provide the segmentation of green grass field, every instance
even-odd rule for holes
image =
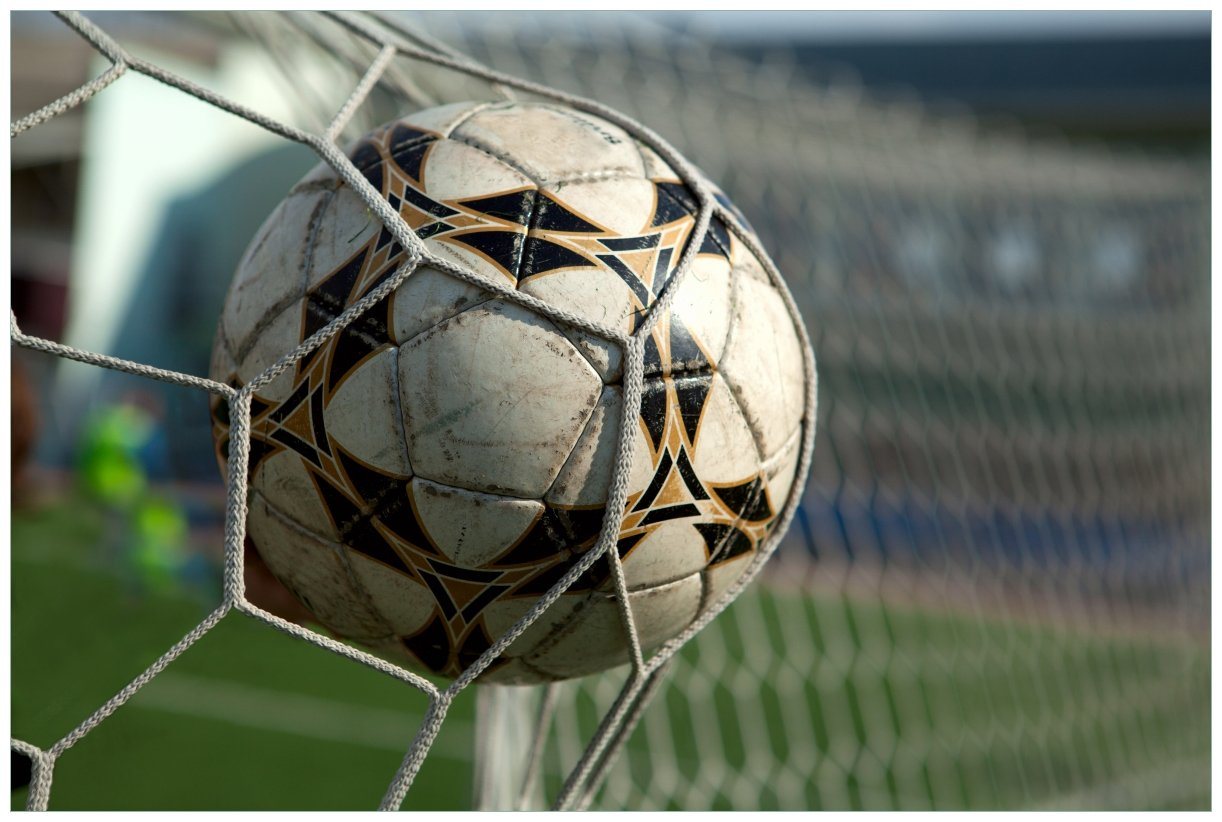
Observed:
[[[755,604],[738,603],[685,652],[674,682],[628,745],[627,771],[640,790],[610,786],[600,801],[604,807],[736,807],[753,795],[761,807],[785,807],[784,790],[810,808],[967,808],[1044,806],[1205,808],[1209,801],[1209,655],[1205,643],[1080,635],[841,597],[755,592]],[[55,770],[51,809],[365,809],[376,806],[425,710],[425,697],[406,685],[233,613],[116,713],[63,756]],[[107,567],[97,548],[105,522],[87,506],[63,504],[14,513],[12,525],[12,735],[44,747],[53,744],[199,622],[214,604],[186,596],[137,594]],[[475,693],[461,693],[405,805],[406,810],[470,808]],[[663,771],[679,776],[686,789],[668,788],[658,782]],[[582,701],[582,725],[592,727],[597,711]],[[740,695],[758,682],[766,683],[745,708]],[[665,752],[655,744],[659,728],[669,738]],[[12,795],[12,807],[24,807],[24,789]]]

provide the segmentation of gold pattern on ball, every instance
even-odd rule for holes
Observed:
[[[422,671],[453,678],[470,665],[595,545],[602,526],[622,406],[622,361],[617,347],[424,265],[394,292],[253,397],[248,536],[273,572],[329,630]],[[714,219],[690,271],[646,341],[644,390],[618,547],[642,646],[647,652],[683,630],[745,570],[787,498],[796,473],[806,391],[800,339],[780,294],[762,277],[762,267],[720,220]],[[672,277],[693,234],[697,209],[692,193],[653,152],[610,123],[559,105],[473,102],[424,111],[384,127],[357,142],[349,158],[435,255],[567,311],[631,334]],[[395,273],[405,251],[331,169],[322,165],[298,184],[256,235],[234,278],[214,351],[213,377],[240,386]],[[606,560],[597,562],[481,675],[482,681],[537,682],[584,675],[627,662],[628,646]],[[228,450],[226,403],[215,402],[213,431],[222,463]]]

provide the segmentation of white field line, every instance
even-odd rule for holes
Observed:
[[[225,679],[198,676],[168,671],[159,676],[130,703],[133,707],[223,722],[242,727],[405,753],[423,716],[384,708],[356,705],[336,700],[258,687]],[[434,746],[435,755],[469,762],[472,757],[471,741],[474,737],[472,723],[451,718],[446,723]]]

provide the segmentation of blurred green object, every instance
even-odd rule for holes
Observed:
[[[142,591],[170,592],[182,583],[190,558],[188,547],[188,521],[182,505],[152,490],[143,457],[157,433],[157,420],[151,413],[131,403],[103,406],[87,423],[81,438],[78,456],[78,477],[87,496],[110,513],[113,525],[112,539],[117,545],[116,553],[124,569]]]
[[[132,542],[129,553],[132,567],[138,579],[145,587],[162,592],[176,588],[188,560],[187,543],[187,520],[181,509],[171,501],[153,497],[139,503],[132,516]]]
[[[148,481],[138,453],[151,441],[156,423],[149,413],[133,405],[121,404],[104,406],[86,422],[81,438],[78,456],[78,476],[85,490],[90,497],[108,507],[128,509],[138,502],[147,490]]]

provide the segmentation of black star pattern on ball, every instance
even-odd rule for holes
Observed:
[[[325,411],[344,381],[370,359],[395,344],[392,300],[387,296],[296,365],[292,389],[282,402],[253,397],[250,475],[255,477],[271,456],[288,451],[300,459],[342,547],[427,588],[436,606],[416,632],[397,641],[429,671],[456,677],[493,643],[485,616],[490,605],[513,600],[532,604],[579,564],[596,543],[606,516],[604,506],[570,507],[543,502],[542,512],[498,555],[474,568],[448,558],[419,515],[412,478],[395,474],[356,458],[327,432]],[[670,281],[688,243],[698,210],[690,190],[677,180],[652,180],[655,207],[636,234],[620,235],[561,201],[558,195],[529,186],[444,202],[427,195],[423,177],[440,135],[399,124],[357,145],[350,158],[416,234],[477,255],[517,285],[564,271],[610,272],[631,290],[638,321]],[[708,568],[750,554],[776,517],[761,473],[730,483],[703,481],[694,463],[718,365],[677,313],[661,317],[646,340],[643,393],[639,424],[647,439],[652,475],[644,490],[630,496],[617,541],[618,555],[626,560],[656,528],[686,520],[704,542]],[[395,273],[405,255],[391,233],[384,228],[309,289],[302,304],[299,339],[306,340]],[[609,565],[601,559],[576,578],[569,595],[611,590]],[[732,235],[720,219],[714,219],[698,251],[731,261]],[[228,443],[228,404],[213,403],[213,422],[222,459]]]

